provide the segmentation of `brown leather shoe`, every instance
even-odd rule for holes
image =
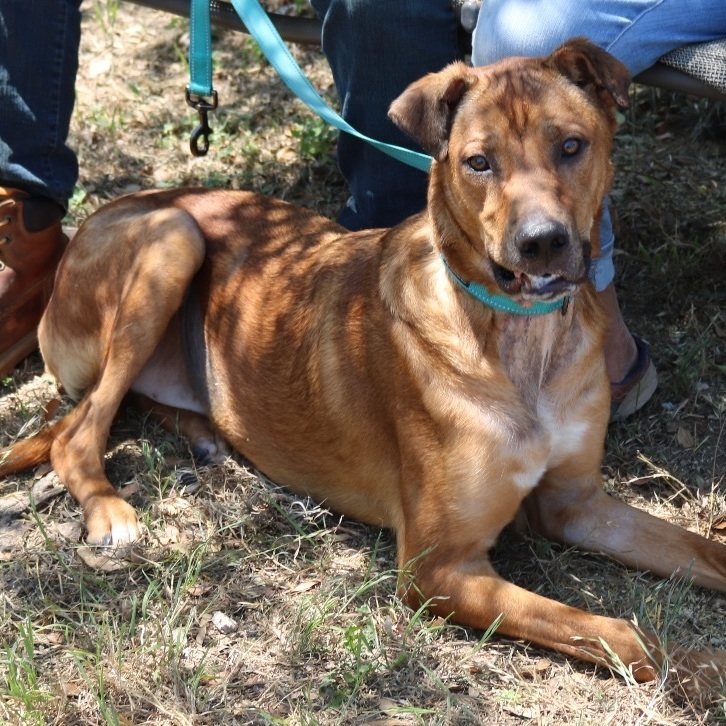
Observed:
[[[9,374],[18,363],[37,347],[37,326],[52,291],[56,268],[68,240],[62,233],[60,219],[63,211],[53,201],[31,197],[23,191],[0,186],[0,377]]]

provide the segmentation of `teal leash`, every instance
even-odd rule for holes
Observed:
[[[265,56],[289,89],[313,111],[332,126],[367,142],[384,153],[402,162],[426,172],[430,169],[431,157],[425,154],[370,138],[355,129],[326,104],[299,67],[266,13],[257,0],[232,0],[232,5],[249,32],[256,41]],[[209,12],[209,0],[192,0],[192,13],[190,55],[190,68],[191,80],[186,92],[204,99],[214,93],[214,103],[216,108],[216,96],[211,87],[211,68]],[[202,121],[194,133],[203,136],[206,123],[206,111],[210,110],[208,103],[204,108],[193,106],[199,110]],[[208,60],[199,57],[206,53]]]
[[[209,0],[192,0],[190,11],[190,50],[189,54],[190,74],[190,82],[187,88],[190,94],[209,98],[213,93],[212,80],[211,31],[210,8]]]
[[[190,8],[190,50],[189,54],[190,82],[187,86],[185,96],[187,104],[198,111],[200,122],[190,136],[190,150],[193,156],[205,156],[209,148],[209,140],[212,130],[208,122],[208,113],[218,107],[218,96],[212,85],[211,25],[209,0],[192,0]]]
[[[440,256],[448,272],[460,286],[476,299],[487,306],[499,311],[522,316],[528,316],[548,314],[559,310],[564,315],[567,311],[571,300],[570,296],[551,302],[533,302],[527,307],[521,305],[509,296],[489,292],[486,287],[478,283],[466,281],[454,272],[443,255]]]

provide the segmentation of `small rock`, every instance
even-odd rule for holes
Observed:
[[[212,624],[223,634],[229,634],[238,631],[238,626],[237,622],[220,611],[216,611],[212,616]]]

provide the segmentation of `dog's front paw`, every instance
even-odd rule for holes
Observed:
[[[87,532],[87,542],[92,545],[105,546],[121,546],[129,544],[140,538],[142,533],[135,509],[116,494],[94,496],[87,502],[84,508],[84,513]]]

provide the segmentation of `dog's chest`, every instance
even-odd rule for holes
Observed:
[[[579,337],[571,321],[559,314],[550,314],[541,316],[507,316],[501,324],[498,340],[498,351],[499,359],[507,375],[532,409],[536,409],[538,401],[544,389],[557,377],[565,374],[575,361],[580,345]]]
[[[520,400],[531,416],[533,435],[525,437],[540,453],[533,458],[539,462],[531,468],[530,476],[522,476],[522,488],[535,487],[543,471],[557,465],[581,449],[591,425],[584,413],[588,399],[593,392],[585,387],[578,367],[587,346],[587,338],[573,321],[558,314],[529,318],[507,318],[499,340],[500,359],[510,380],[518,391]]]

